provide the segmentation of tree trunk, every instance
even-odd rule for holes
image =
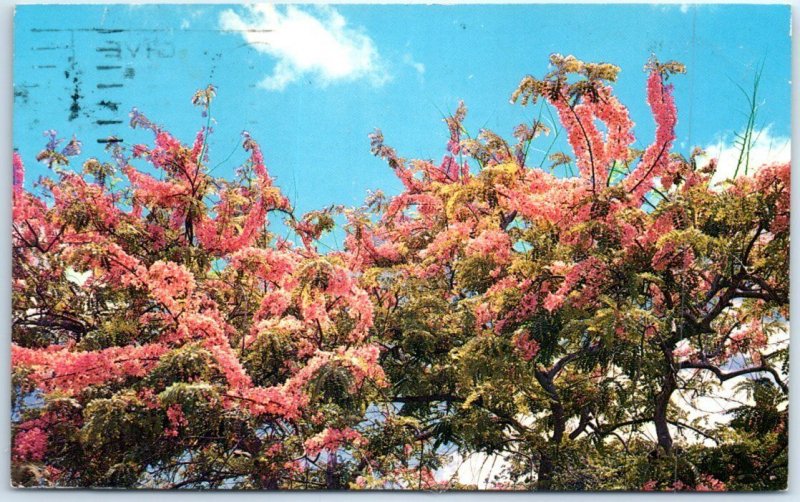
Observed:
[[[670,432],[668,426],[667,415],[671,396],[676,387],[675,371],[673,367],[672,352],[669,347],[663,346],[665,361],[663,381],[661,389],[655,396],[654,422],[659,446],[667,453],[671,453],[673,444]]]
[[[546,450],[541,452],[540,461],[538,471],[538,475],[536,487],[537,491],[550,491],[552,483],[552,476],[554,469],[553,463],[549,453]]]
[[[339,476],[337,472],[337,458],[335,453],[331,453],[330,459],[328,461],[326,468],[326,489],[335,490],[340,489]]]
[[[560,397],[551,377],[547,373],[536,370],[535,375],[538,382],[548,395],[550,399],[551,418],[553,425],[553,433],[545,448],[540,451],[540,459],[536,489],[542,491],[549,491],[552,486],[552,479],[559,453],[559,448],[565,432],[566,425],[565,412]]]

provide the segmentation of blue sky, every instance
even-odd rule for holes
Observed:
[[[644,99],[646,74],[641,69],[653,52],[662,60],[675,59],[687,64],[688,74],[674,77],[679,115],[679,145],[686,154],[693,145],[714,146],[722,156],[745,122],[747,103],[738,86],[750,90],[758,67],[764,63],[757,123],[768,151],[777,143],[787,150],[790,133],[790,50],[788,6],[571,5],[457,6],[348,5],[330,8],[296,7],[257,11],[241,6],[178,5],[162,6],[47,6],[17,6],[14,51],[14,142],[33,177],[48,171],[34,159],[44,143],[43,130],[56,129],[61,137],[77,136],[84,142],[84,157],[108,158],[96,139],[116,135],[128,144],[150,140],[146,133],[128,129],[128,113],[133,106],[189,143],[205,121],[189,101],[194,91],[211,83],[219,89],[211,114],[216,122],[211,144],[211,162],[217,175],[229,176],[246,155],[240,148],[241,130],[247,130],[261,143],[272,174],[301,212],[334,204],[359,205],[370,188],[394,193],[400,188],[389,169],[369,152],[368,134],[378,126],[403,157],[441,159],[447,135],[441,114],[452,112],[461,98],[469,106],[467,128],[474,133],[484,126],[510,139],[514,125],[532,118],[537,110],[508,103],[510,94],[525,74],[544,75],[550,53],[572,54],[586,61],[608,61],[623,67],[616,90],[637,123],[636,135],[644,144],[652,137],[653,125]]]

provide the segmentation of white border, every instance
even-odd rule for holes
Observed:
[[[207,500],[211,497],[233,500],[253,500],[257,497],[272,497],[300,502],[317,502],[321,495],[329,502],[344,502],[355,496],[363,500],[423,501],[435,498],[439,501],[464,502],[498,496],[516,499],[531,497],[539,501],[562,500],[573,497],[601,502],[623,499],[631,501],[641,499],[643,493],[543,493],[449,492],[445,493],[405,492],[240,492],[229,493],[189,491],[185,492],[102,490],[23,490],[10,488],[10,428],[2,418],[0,425],[0,496],[3,501],[34,501],[57,497],[60,502],[95,502],[111,498],[125,500],[143,496],[159,502],[176,497],[185,499],[198,497]],[[13,20],[14,5],[45,3],[56,4],[151,4],[162,3],[215,4],[232,2],[205,0],[183,1],[126,1],[122,0],[61,2],[56,1],[0,0],[0,160],[0,165],[5,166],[0,177],[0,235],[5,243],[0,249],[0,318],[5,329],[1,331],[4,369],[0,369],[0,388],[4,389],[2,400],[2,417],[10,417],[10,401],[8,394],[10,387],[10,369],[11,199],[12,171],[10,167],[13,93],[12,82]],[[748,494],[674,494],[660,493],[643,495],[648,498],[678,498],[682,501],[705,500],[726,498],[777,499],[789,500],[800,494],[800,420],[798,398],[790,399],[790,425],[789,490],[784,492]],[[792,164],[793,204],[792,235],[800,235],[800,217],[797,212],[800,203],[800,102],[800,36],[794,36],[792,42],[792,149],[794,153]],[[644,3],[640,2],[582,0],[563,0],[558,2],[499,0],[426,1],[366,0],[338,0],[330,3],[345,4],[384,3],[443,4],[560,3]],[[797,323],[800,318],[800,301],[795,301],[800,275],[798,264],[800,253],[796,244],[791,252],[791,316]],[[693,3],[734,4],[792,4],[792,26],[800,26],[800,0],[764,0],[760,1],[734,0],[707,0]],[[323,3],[316,0],[298,1],[288,0],[279,3]],[[675,0],[657,2],[669,5],[687,3]],[[790,376],[790,388],[799,389],[798,385]],[[794,354],[800,350],[795,343]]]

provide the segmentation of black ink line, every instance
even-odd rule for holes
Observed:
[[[106,108],[112,111],[118,111],[118,110],[120,103],[106,100],[102,100],[96,104],[101,107]]]
[[[70,112],[68,118],[70,122],[78,118],[81,108],[80,101],[83,96],[81,94],[81,84],[80,76],[82,72],[78,66],[77,63],[75,47],[75,34],[70,32],[70,44],[71,54],[68,60],[69,62],[69,70],[64,72],[65,78],[69,79],[71,73],[73,76],[72,80],[73,86],[73,90],[70,96],[71,102],[69,110]]]

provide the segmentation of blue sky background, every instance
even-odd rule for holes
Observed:
[[[641,70],[651,54],[686,63],[688,74],[674,77],[679,115],[679,149],[687,154],[693,146],[732,142],[734,132],[745,126],[747,103],[738,86],[750,90],[758,67],[763,63],[757,126],[777,142],[790,136],[790,45],[789,6],[570,5],[456,6],[346,5],[332,9],[303,8],[305,13],[370,49],[365,67],[333,77],[312,63],[308,71],[298,70],[280,90],[261,85],[287,55],[270,54],[261,42],[248,44],[245,33],[225,30],[224,15],[251,26],[269,27],[245,7],[197,5],[145,6],[18,6],[15,21],[14,76],[15,87],[13,141],[28,166],[28,183],[48,170],[34,159],[44,143],[43,130],[56,129],[61,137],[76,136],[83,141],[85,157],[109,158],[97,140],[114,134],[129,144],[150,141],[149,133],[128,129],[128,113],[133,106],[189,143],[205,121],[189,101],[194,92],[210,83],[219,89],[211,114],[216,122],[211,142],[211,163],[217,175],[229,176],[246,155],[241,148],[241,130],[248,130],[262,145],[271,173],[301,212],[334,204],[359,205],[370,188],[395,194],[400,186],[387,166],[370,155],[368,134],[378,126],[402,157],[442,159],[447,133],[441,118],[464,99],[470,111],[465,125],[473,134],[485,126],[509,139],[515,124],[531,120],[538,110],[509,104],[509,96],[525,74],[544,75],[550,53],[572,54],[586,61],[608,61],[623,67],[616,90],[637,123],[636,134],[643,147],[652,137],[654,127],[645,100],[645,73]],[[112,102],[118,110],[97,104],[103,101]],[[303,40],[314,52],[314,40]],[[547,149],[547,138],[536,145]],[[534,151],[530,162],[541,160]]]

